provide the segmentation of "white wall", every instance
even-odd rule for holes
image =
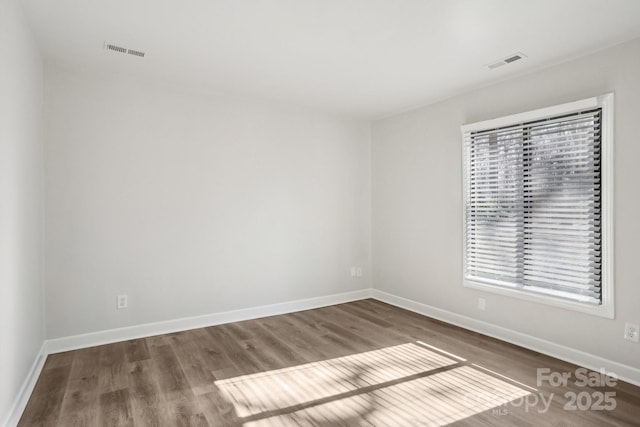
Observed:
[[[376,122],[372,128],[372,207],[373,288],[444,310],[474,318],[640,369],[640,345],[622,340],[624,321],[640,322],[640,288],[638,278],[640,227],[639,215],[640,148],[638,127],[640,112],[640,39],[620,46],[450,99],[440,103]],[[462,154],[460,125],[603,94],[615,91],[615,299],[616,319],[611,320],[465,288],[462,284]],[[487,298],[487,312],[480,311],[475,307],[479,296]]]
[[[31,37],[16,0],[0,0],[0,7],[0,341],[2,349],[0,353],[0,424],[8,416],[21,387],[43,343],[44,335],[42,274],[43,270],[43,218],[41,114],[42,86],[42,67],[39,53]]]
[[[219,98],[119,76],[47,66],[45,74],[46,271],[46,310],[48,339],[126,326],[340,293],[370,287],[370,139],[368,123],[250,99]],[[129,294],[129,310],[115,310],[116,294]],[[363,278],[350,278],[351,265],[364,267]]]

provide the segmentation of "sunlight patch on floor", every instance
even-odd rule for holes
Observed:
[[[448,357],[446,353],[431,350],[420,345],[410,343],[368,352],[277,370],[216,381],[225,398],[232,403],[237,415],[245,426],[271,426],[338,425],[343,424],[384,426],[409,425],[444,425],[499,406],[528,395],[529,391],[473,367],[461,364],[465,359]]]

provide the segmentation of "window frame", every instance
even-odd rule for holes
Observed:
[[[580,312],[611,319],[615,318],[614,301],[614,230],[613,224],[614,190],[613,158],[614,126],[614,93],[608,93],[603,95],[581,100],[469,124],[461,125],[462,143],[462,227],[462,274],[464,287],[475,289]],[[514,288],[477,281],[466,277],[467,248],[466,243],[467,232],[466,215],[467,193],[466,185],[468,172],[465,145],[465,135],[470,132],[503,127],[587,110],[601,107],[601,231],[602,235],[601,288],[601,304],[597,305],[575,301],[559,297],[537,293],[521,288]]]

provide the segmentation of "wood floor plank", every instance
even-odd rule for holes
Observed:
[[[150,357],[146,339],[137,339],[125,342],[125,351],[126,359],[129,363],[149,359]]]
[[[261,369],[260,365],[256,363],[254,359],[249,356],[245,350],[224,327],[226,325],[221,325],[219,326],[206,328],[207,332],[211,335],[212,339],[222,347],[227,357],[232,363],[237,372],[252,373],[259,372]]]
[[[360,347],[351,342],[349,339],[336,334],[326,327],[325,323],[316,316],[311,313],[315,310],[310,310],[303,313],[294,313],[290,315],[302,324],[309,332],[321,339],[322,344],[317,347],[322,351],[328,354],[333,354],[337,357],[359,351]]]
[[[394,345],[406,342],[406,336],[397,332],[392,328],[385,326],[380,326],[380,322],[374,322],[369,319],[375,316],[363,316],[359,311],[349,309],[349,304],[342,304],[337,306],[327,307],[327,309],[334,321],[342,325],[349,325],[348,330],[352,333],[374,342],[378,345]],[[384,321],[380,321],[385,325],[391,323]]]
[[[56,353],[48,356],[43,368],[44,370],[61,367],[70,366],[72,363],[75,356],[75,352],[71,351]]]
[[[309,316],[318,320],[326,330],[345,341],[350,343],[356,348],[360,350],[375,348],[380,345],[372,340],[363,337],[357,333],[349,329],[349,326],[344,326],[335,321],[329,316],[323,318],[322,314],[312,311]]]
[[[57,424],[72,427],[80,427],[92,425],[98,417],[100,408],[98,389],[98,378],[96,374],[80,378],[69,380],[62,405],[61,412]]]
[[[279,338],[297,353],[304,362],[312,362],[327,358],[327,355],[321,352],[319,348],[322,344],[320,340],[315,340],[314,336],[306,334],[291,321],[284,316],[276,316],[259,319],[260,324],[267,329],[277,331]]]
[[[167,335],[156,335],[154,336],[146,337],[145,340],[147,344],[147,348],[150,349],[150,348],[165,345],[167,344],[166,337],[167,339]]]
[[[147,427],[159,427],[167,424],[162,420],[166,418],[163,413],[162,403],[160,395],[160,389],[155,378],[155,367],[152,360],[149,359],[136,362],[131,365],[130,374],[130,386],[131,408],[132,414],[134,418],[136,426]]]
[[[212,374],[214,380],[232,377],[241,373],[236,368],[227,353],[222,346],[222,343],[213,340],[211,335],[208,333],[206,328],[189,331],[197,346],[200,357],[204,367]]]
[[[90,425],[95,422],[99,415],[99,381],[98,374],[95,369],[96,360],[99,360],[100,349],[96,347],[78,350],[76,350],[69,376],[69,380],[63,401],[59,420],[59,424],[71,427],[80,427]]]
[[[329,356],[329,354],[323,354],[320,349],[320,348],[326,344],[326,339],[323,339],[323,335],[330,332],[326,331],[327,330],[322,331],[318,329],[317,322],[308,322],[305,316],[298,317],[297,313],[287,314],[288,315],[270,317],[268,318],[260,319],[260,321],[271,321],[272,318],[277,323],[288,325],[287,327],[291,327],[298,340],[304,341],[306,345],[325,356]]]
[[[134,426],[130,405],[130,398],[128,389],[116,390],[100,394],[100,425],[105,427],[116,426]]]
[[[69,378],[73,380],[96,376],[96,363],[100,357],[100,347],[91,347],[89,348],[81,349],[74,351],[74,355]]]
[[[117,343],[99,346],[100,353],[99,360],[100,369],[98,375],[100,389],[104,392],[108,392],[122,390],[128,388],[129,382],[128,368],[125,353],[125,342],[119,342]]]
[[[208,393],[198,396],[197,399],[210,426],[235,426],[240,427],[242,424],[236,413],[234,405],[216,388],[216,389]]]
[[[163,393],[163,406],[164,412],[163,419],[169,421],[167,425],[178,427],[190,427],[196,425],[209,425],[201,410],[200,404],[195,395],[191,390],[181,390]]]
[[[186,390],[190,388],[188,381],[177,359],[177,357],[172,346],[167,344],[162,346],[155,347],[152,351],[152,359],[155,366],[156,378],[161,389],[171,392],[176,391]]]
[[[180,426],[190,426],[196,423],[202,424],[201,410],[198,402],[179,361],[173,346],[169,344],[151,348],[151,354],[154,367],[155,377],[160,390],[160,406],[162,409],[161,419],[168,421],[169,425]],[[169,343],[172,338],[168,338]]]
[[[43,370],[36,384],[34,392],[30,398],[27,407],[20,420],[19,426],[39,426],[53,426],[58,425],[58,420],[62,406],[64,396],[67,386],[71,365],[56,367],[49,367],[45,370]]]
[[[202,347],[200,342],[196,339],[194,334],[189,331],[178,336],[171,337],[171,343],[181,368],[185,375],[192,391],[197,395],[210,391],[216,378],[212,371],[217,368],[214,364],[207,363],[210,359]]]
[[[242,353],[254,362],[257,368],[256,372],[267,370],[276,369],[280,366],[278,362],[271,352],[264,348],[262,348],[260,344],[246,327],[246,322],[240,322],[236,324],[221,325],[221,329],[229,335],[242,349]]]
[[[389,328],[393,327],[393,323],[389,322],[385,320],[375,312],[372,313],[372,309],[366,310],[360,309],[357,305],[345,304],[341,304],[331,307],[331,308],[335,310],[341,310],[356,316],[372,324],[381,328]]]
[[[362,301],[283,315],[144,338],[53,355],[48,357],[19,426],[140,426],[144,427],[207,426],[259,427],[264,426],[419,426],[423,425],[484,426],[640,426],[640,388],[620,381],[615,387],[580,387],[572,382],[560,387],[536,383],[537,368],[549,368],[551,372],[574,373],[578,366],[373,300]],[[566,410],[573,394],[586,393],[593,397],[601,393],[615,393],[616,410]],[[535,396],[546,396],[550,402],[543,412],[540,405],[531,408],[514,404]]]
[[[261,352],[269,352],[277,361],[275,367],[277,369],[286,366],[291,366],[301,364],[307,361],[302,357],[290,346],[278,336],[272,333],[259,322],[252,322],[252,326],[248,327],[252,333],[255,340],[258,344],[260,346]]]

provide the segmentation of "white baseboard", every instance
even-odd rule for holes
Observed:
[[[306,299],[223,312],[145,324],[53,339],[47,340],[47,347],[49,354],[106,344],[127,340],[181,331],[270,316],[317,308],[364,299],[371,297],[371,289],[363,289],[361,290]]]
[[[2,425],[5,427],[13,427],[17,425],[27,404],[45,363],[47,355],[47,344],[45,340],[37,354],[25,380],[22,385],[13,403],[7,416]]]
[[[374,299],[402,308],[476,332],[532,350],[596,371],[604,368],[608,372],[614,373],[621,380],[640,386],[640,369],[613,361],[588,353],[492,324],[472,318],[437,308],[378,290],[372,289],[371,295]]]

